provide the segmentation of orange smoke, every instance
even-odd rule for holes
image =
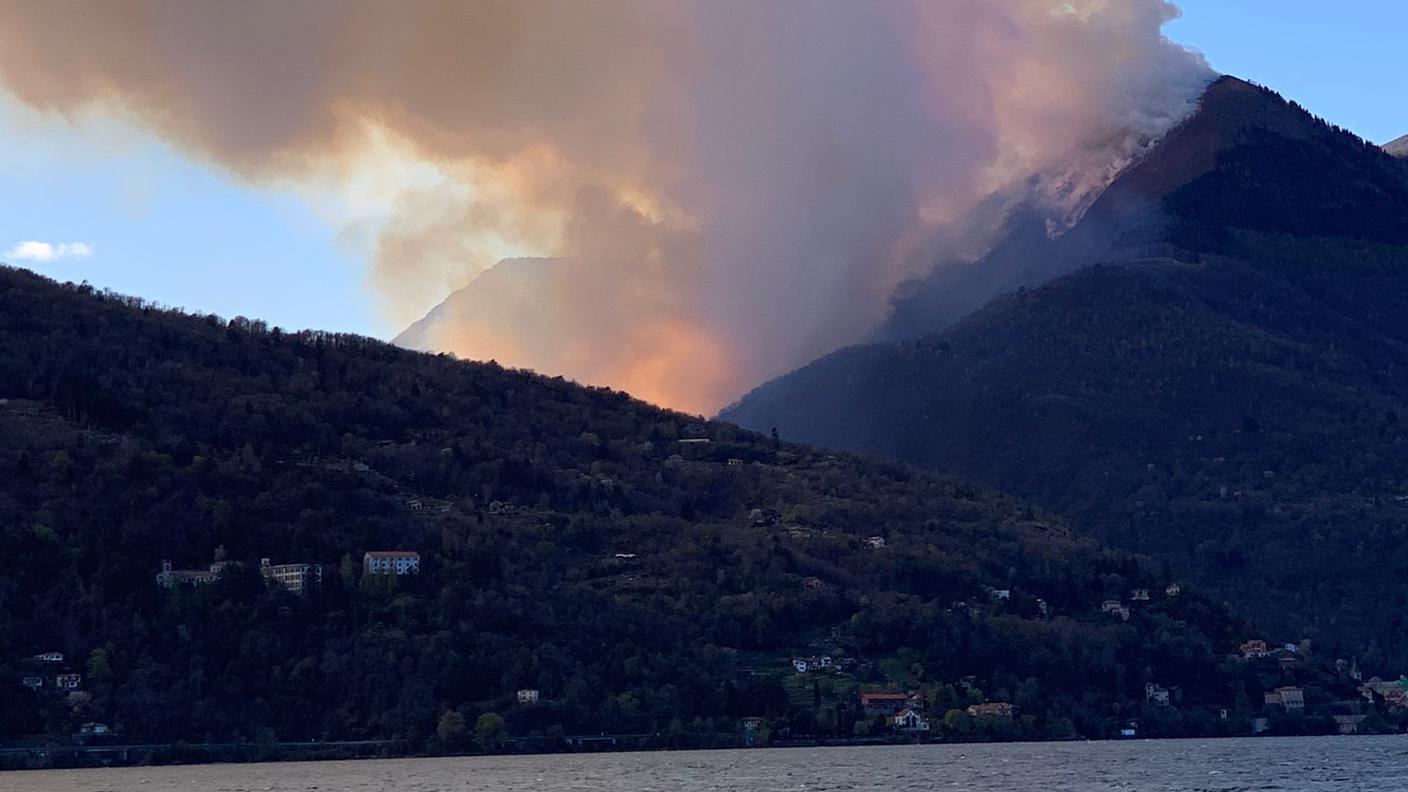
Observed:
[[[371,228],[372,283],[394,321],[413,320],[459,287],[469,284],[398,341],[618,387],[670,406],[710,412],[762,380],[861,337],[883,317],[895,281],[926,266],[924,238],[1002,182],[1046,166],[1082,143],[1127,127],[1157,134],[1187,113],[1207,72],[1200,60],[1163,39],[1160,27],[1177,12],[1164,0],[774,0],[478,0],[390,3],[374,0],[189,0],[11,0],[0,4],[0,82],[15,100],[44,112],[116,114],[256,184],[303,185],[342,191],[348,229]]]

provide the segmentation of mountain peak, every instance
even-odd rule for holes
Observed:
[[[1161,199],[1183,186],[1216,169],[1219,155],[1243,142],[1248,130],[1259,129],[1284,138],[1303,140],[1313,137],[1319,125],[1312,115],[1270,90],[1233,76],[1223,76],[1210,85],[1201,99],[1198,110],[1186,121],[1170,133],[1150,155],[1130,168],[1108,191],[1107,207],[1111,200],[1128,206],[1132,198]]]
[[[1408,134],[1384,145],[1383,148],[1390,154],[1396,157],[1403,158],[1408,158]]]

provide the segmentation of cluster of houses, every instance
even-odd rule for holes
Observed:
[[[1128,621],[1132,614],[1132,607],[1123,600],[1115,597],[1101,602],[1100,609],[1103,614],[1115,616],[1123,621]],[[1149,588],[1133,588],[1129,596],[1130,603],[1148,602],[1152,599]],[[1182,591],[1180,584],[1174,583],[1166,587],[1164,591],[1165,597],[1172,599],[1181,595]]]
[[[830,655],[798,657],[792,658],[792,664],[796,672],[804,674],[837,671],[841,669],[840,663],[836,662]]]
[[[260,558],[259,571],[265,580],[278,585],[295,594],[302,595],[321,586],[323,575],[323,565],[298,562],[274,565],[269,558]],[[225,570],[238,562],[219,560],[202,569],[175,569],[172,560],[164,559],[161,563],[161,570],[154,578],[160,587],[171,589],[181,585],[205,585],[219,580]],[[366,575],[399,576],[419,573],[421,556],[415,551],[368,551],[363,558],[363,570]]]
[[[34,673],[24,675],[21,679],[21,685],[35,691],[51,688],[56,691],[69,692],[82,690],[83,678],[81,674],[67,670],[65,666],[65,654],[58,652],[44,652],[32,656],[29,661],[36,669]]]
[[[1287,670],[1303,665],[1302,657],[1309,649],[1309,641],[1304,641],[1297,643],[1286,643],[1277,647],[1270,647],[1266,641],[1258,639],[1253,639],[1240,644],[1238,651],[1241,659],[1245,661],[1258,660],[1265,658],[1274,658]]]
[[[1358,684],[1357,690],[1361,699],[1322,702],[1316,705],[1317,713],[1330,715],[1340,734],[1357,734],[1371,711],[1378,707],[1394,710],[1408,709],[1408,677],[1386,682],[1376,676],[1364,683],[1357,661],[1347,661],[1340,659],[1333,664],[1340,680]],[[1283,672],[1292,672],[1302,668],[1311,647],[1307,640],[1274,646],[1261,639],[1250,639],[1241,644],[1235,657],[1244,662],[1269,662],[1274,660]],[[1297,685],[1283,685],[1264,692],[1262,704],[1266,714],[1303,714],[1308,710],[1306,689]],[[1268,716],[1253,719],[1253,733],[1261,733],[1271,728]]]
[[[925,715],[926,703],[922,694],[915,692],[862,692],[859,698],[861,711],[868,717],[884,717],[894,730],[901,733],[916,734],[930,731],[932,727]],[[984,702],[967,707],[966,712],[972,718],[990,721],[1009,721],[1014,718],[1016,709],[1013,704],[1004,702]]]

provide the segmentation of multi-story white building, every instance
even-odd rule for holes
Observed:
[[[301,595],[322,583],[322,566],[313,564],[297,563],[273,565],[268,558],[262,558],[260,565],[261,575],[267,580],[277,583],[292,593]]]
[[[420,557],[417,552],[409,551],[369,551],[364,556],[364,574],[402,576],[419,572]]]

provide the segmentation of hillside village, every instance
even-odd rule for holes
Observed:
[[[9,745],[138,742],[149,744],[391,743],[402,753],[867,742],[1245,735],[1266,718],[1264,734],[1338,731],[1337,714],[1362,731],[1402,727],[1393,686],[1352,678],[1357,664],[1314,646],[1245,659],[1238,646],[1263,636],[1153,562],[1084,540],[1062,520],[1002,494],[884,460],[827,452],[644,405],[620,393],[330,334],[287,334],[246,321],[189,315],[9,269],[0,276],[0,508],[0,548],[14,571],[0,590],[0,740]],[[33,656],[60,652],[64,668],[36,666]]]
[[[787,693],[787,713],[740,717],[734,737],[744,746],[822,742],[920,742],[1051,738],[1022,710],[1020,690],[982,691],[975,674],[944,682],[915,677],[900,658],[873,658],[846,651],[841,632],[834,631],[828,645],[834,653],[793,655],[787,671],[765,664],[740,668],[746,677],[771,676],[780,680]],[[1242,641],[1223,661],[1242,685],[1216,714],[1218,733],[1255,735],[1388,733],[1408,728],[1408,676],[1389,682],[1376,677],[1365,680],[1355,660],[1324,661],[1307,640],[1276,645],[1259,638]],[[89,714],[90,694],[84,690],[84,668],[97,680],[111,677],[105,650],[95,649],[81,665],[68,662],[63,652],[41,651],[14,665],[21,670],[17,683],[37,697],[61,700],[76,713]],[[1126,702],[1111,738],[1177,734],[1168,730],[1182,718],[1183,689],[1150,681],[1144,684],[1142,700]],[[297,597],[318,597],[321,593],[325,565],[304,563],[273,564],[263,557],[255,568],[267,586]],[[248,565],[226,559],[225,548],[217,548],[215,562],[198,569],[177,569],[166,559],[153,579],[159,588],[175,591],[219,584],[226,574],[242,573]],[[363,553],[360,574],[368,581],[418,575],[422,561],[419,552],[374,550]],[[1085,618],[1128,622],[1155,599],[1148,588],[1134,588],[1124,597],[1103,599]],[[120,740],[121,732],[104,722],[84,720],[71,735],[76,745],[101,745]],[[559,706],[552,691],[519,687],[511,696],[516,708],[542,713]],[[1004,610],[1013,600],[1013,590],[988,588],[986,602],[954,602],[952,606],[977,618],[983,611]],[[755,527],[781,528],[791,541],[810,541],[813,535],[782,524],[781,514],[752,511],[746,520]],[[1170,582],[1157,596],[1169,604],[1184,595],[1182,585]],[[615,553],[612,558],[641,570],[638,553]],[[817,577],[802,578],[802,591],[819,591],[826,587]],[[873,552],[887,543],[872,535],[861,543]],[[1055,617],[1045,600],[1036,600],[1041,619]],[[495,501],[492,513],[502,516],[514,511]],[[554,747],[536,740],[523,746],[541,749]],[[500,748],[516,744],[506,736]]]

